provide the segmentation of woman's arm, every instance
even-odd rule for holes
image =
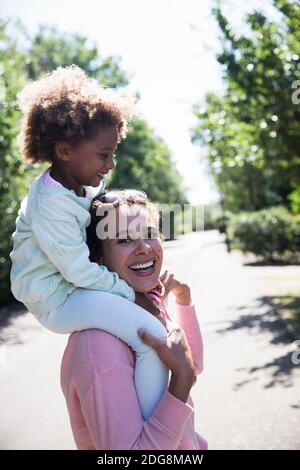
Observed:
[[[175,398],[170,392],[166,391],[159,403],[154,413],[147,421],[143,420],[133,381],[132,370],[117,368],[96,377],[84,399],[81,406],[84,417],[96,449],[117,450],[175,449],[179,446],[187,420],[193,410],[189,405]]]
[[[62,372],[62,381],[70,415],[75,439],[79,448],[84,449],[85,443],[90,440],[84,437],[82,420],[77,414],[82,413],[91,438],[96,449],[114,450],[145,449],[175,449],[179,446],[186,423],[193,410],[185,401],[192,385],[192,379],[193,373],[187,365],[186,360],[181,360],[185,346],[180,338],[169,340],[169,347],[173,343],[173,347],[168,348],[169,360],[172,355],[177,368],[184,362],[185,367],[178,371],[177,376],[172,376],[169,390],[165,392],[154,413],[147,421],[143,420],[133,380],[134,364],[132,354],[127,346],[114,337],[104,332],[95,330],[76,333],[72,346],[65,356],[68,363],[63,363]],[[161,347],[162,354],[166,355],[161,341],[144,332],[143,339],[157,348]],[[78,366],[72,368],[74,361]],[[76,395],[74,391],[74,384],[76,388]]]
[[[203,363],[204,353],[203,340],[201,331],[197,317],[197,313],[193,304],[189,305],[185,305],[179,304],[175,302],[174,310],[175,316],[176,321],[184,331],[186,335],[191,351],[195,371],[196,375],[200,374],[203,370]]]
[[[175,304],[174,319],[184,331],[190,347],[196,374],[200,374],[203,369],[203,357],[204,353],[203,348],[203,341],[195,307],[192,300],[189,286],[185,283],[181,283],[178,279],[174,277],[174,274],[167,271],[165,271],[161,278],[162,281],[165,287],[166,295],[171,291],[175,297]]]

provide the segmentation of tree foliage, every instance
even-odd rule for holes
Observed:
[[[222,50],[217,58],[222,67],[225,86],[225,93],[221,96],[211,93],[207,95],[204,105],[195,105],[194,112],[199,121],[192,134],[193,141],[206,145],[208,160],[219,190],[223,193],[225,208],[237,212],[241,210],[255,210],[280,204],[300,212],[299,196],[300,178],[300,106],[292,103],[293,83],[300,78],[300,5],[298,1],[274,0],[273,3],[281,18],[280,22],[269,19],[261,12],[255,11],[247,15],[245,21],[250,33],[237,35],[218,5],[213,12],[220,29],[222,40]]]
[[[102,85],[116,88],[124,86],[128,84],[128,78],[127,74],[121,67],[121,61],[120,57],[110,56],[102,58],[96,45],[85,37],[79,34],[71,34],[67,35],[50,26],[40,26],[38,31],[31,41],[28,51],[27,70],[29,79],[36,79],[43,73],[53,70],[58,66],[66,66],[75,64],[82,68],[90,76],[97,79]]]
[[[112,174],[109,184],[112,187],[122,189],[130,187],[144,190],[152,200],[156,202],[173,204],[174,203],[183,204],[187,202],[186,196],[183,191],[180,176],[171,157],[170,152],[166,145],[161,138],[157,137],[147,123],[143,120],[139,118],[134,118],[130,125],[128,137],[121,143],[117,151],[117,164],[116,168]]]
[[[51,71],[58,66],[78,65],[103,85],[117,88],[128,84],[129,80],[128,74],[121,68],[120,57],[102,57],[95,44],[79,34],[63,34],[55,29],[47,26],[40,27],[36,35],[32,39],[19,21],[0,21],[0,206],[1,214],[0,237],[0,306],[12,299],[10,288],[9,276],[11,264],[9,254],[12,248],[11,235],[15,228],[15,222],[21,201],[26,194],[33,179],[44,169],[45,165],[24,163],[20,155],[17,142],[20,124],[20,114],[16,106],[17,94],[29,80],[37,79],[41,74]],[[181,181],[172,161],[166,144],[152,132],[146,122],[136,119],[125,142],[118,149],[118,164],[114,177],[114,184],[124,187],[138,186],[147,191],[155,201],[167,201],[179,198],[179,202],[184,199],[181,188]]]

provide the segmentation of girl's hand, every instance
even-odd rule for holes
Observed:
[[[186,284],[181,282],[175,278],[173,273],[172,273],[167,270],[165,270],[160,279],[164,285],[165,289],[165,298],[171,291],[175,296],[176,303],[184,305],[191,305],[192,303],[190,287]]]

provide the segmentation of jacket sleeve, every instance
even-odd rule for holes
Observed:
[[[96,449],[103,450],[175,450],[179,446],[188,417],[193,413],[191,406],[178,400],[166,391],[154,413],[147,421],[143,421],[138,400],[134,386],[132,374],[124,369],[116,369],[96,377],[82,404],[82,412],[91,437]],[[112,394],[113,389],[120,392],[116,394]],[[126,399],[126,406],[123,405]]]
[[[66,220],[59,220],[46,218],[32,224],[32,232],[36,243],[66,280],[77,287],[105,291],[122,296],[130,300],[134,300],[135,296],[133,289],[130,287],[115,273],[108,271],[106,267],[94,263],[89,260],[89,250],[87,245],[81,234],[80,227],[75,218],[68,217]]]
[[[119,349],[125,346],[117,345],[117,338],[111,338],[111,348],[103,333],[100,341],[87,334],[84,338],[88,338],[85,344],[85,351],[81,351],[79,365],[76,369],[76,376],[72,384],[76,384],[77,392],[80,402],[80,408],[90,435],[96,449],[117,450],[177,449],[181,441],[187,421],[193,412],[192,406],[177,399],[166,390],[152,416],[144,421],[142,415],[134,383],[134,370],[126,359],[126,355]],[[101,359],[105,353],[111,355],[111,360],[104,364]],[[81,429],[74,423],[76,436]]]
[[[175,317],[174,319],[180,326],[184,331],[186,335],[191,351],[196,374],[200,374],[203,370],[203,358],[204,354],[203,347],[203,341],[201,331],[197,317],[196,311],[194,305],[182,305],[175,302]]]

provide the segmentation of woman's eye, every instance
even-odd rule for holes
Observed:
[[[132,241],[130,238],[125,238],[127,239],[122,238],[124,239],[118,239],[118,243],[121,244],[127,244]]]
[[[150,227],[148,228],[147,237],[145,238],[152,239],[157,239],[159,236],[159,234],[156,228],[152,227]]]

